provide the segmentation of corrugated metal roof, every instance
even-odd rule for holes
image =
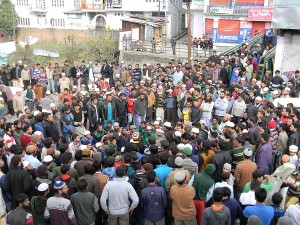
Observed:
[[[120,19],[123,21],[127,21],[128,22],[141,24],[145,24],[155,27],[162,27],[163,23],[163,21],[154,21],[154,20],[150,18],[148,19],[152,21],[148,21],[147,19],[149,18],[139,18],[125,17],[124,17]]]

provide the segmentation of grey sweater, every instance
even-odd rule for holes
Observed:
[[[79,191],[71,196],[71,202],[74,207],[75,217],[76,215],[78,225],[89,225],[95,222],[96,217],[95,215],[99,210],[99,205],[97,197],[93,194],[87,191]]]
[[[205,209],[202,217],[202,221],[201,225],[231,225],[231,216],[230,211],[227,207],[223,205],[223,208],[219,211],[215,211],[210,207]]]

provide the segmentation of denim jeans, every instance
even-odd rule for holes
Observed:
[[[68,132],[63,132],[64,142],[69,144],[70,143],[72,142],[72,133]]]
[[[53,80],[54,82],[54,87],[55,93],[58,93],[59,91],[59,80]]]
[[[140,116],[137,114],[135,114],[134,117],[134,121],[137,131],[139,130],[140,122],[139,123],[139,118],[141,118],[141,121],[145,121],[146,117],[146,115],[142,116]]]
[[[128,113],[128,124],[133,121],[133,114],[132,113]]]

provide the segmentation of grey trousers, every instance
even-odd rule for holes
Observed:
[[[196,217],[195,217],[191,220],[178,220],[174,218],[174,224],[177,225],[196,225],[197,223]]]
[[[111,225],[129,225],[129,215],[127,212],[126,214],[120,215],[109,215],[108,218],[108,224]]]

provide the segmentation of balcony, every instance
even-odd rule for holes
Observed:
[[[47,10],[45,5],[43,4],[29,4],[28,6],[28,10],[32,12],[43,12],[45,13],[49,10]]]
[[[99,3],[89,4],[82,3],[81,8],[82,10],[89,11],[109,10],[110,10],[123,8],[122,7],[122,0],[107,0],[106,3],[106,4]]]
[[[233,8],[231,8],[227,5],[221,5],[219,6],[207,6],[206,13],[206,14],[213,15],[242,15],[246,16],[248,13],[248,6],[236,6]]]

